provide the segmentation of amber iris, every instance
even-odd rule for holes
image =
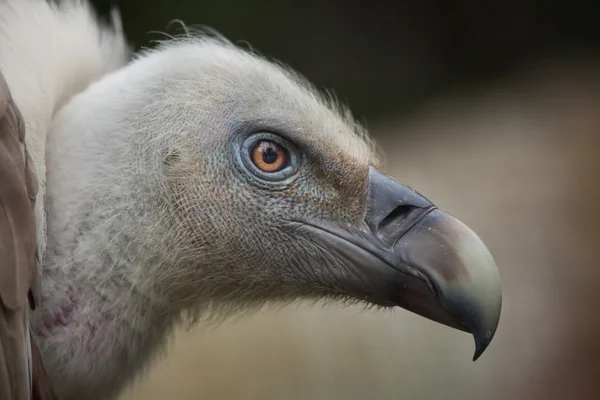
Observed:
[[[257,143],[253,148],[251,152],[251,158],[253,163],[263,172],[272,173],[280,171],[287,166],[288,160],[288,156],[284,148],[277,143],[270,141],[264,140]]]

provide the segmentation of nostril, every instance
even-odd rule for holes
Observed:
[[[391,225],[397,226],[401,224],[409,216],[411,212],[418,207],[411,205],[404,204],[398,206],[391,211],[387,216],[382,219],[377,228],[378,231],[385,231],[389,229],[385,229]]]
[[[424,208],[411,205],[399,205],[390,212],[379,224],[377,228],[376,235],[385,243],[392,246],[407,232],[426,215],[435,208],[435,206]]]

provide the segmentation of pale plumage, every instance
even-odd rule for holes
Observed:
[[[372,143],[346,110],[312,88],[304,79],[287,69],[241,49],[220,38],[197,36],[168,41],[128,62],[128,49],[115,15],[116,27],[101,27],[84,1],[65,1],[58,7],[34,0],[0,2],[0,66],[26,121],[26,138],[40,180],[36,211],[37,240],[42,269],[42,296],[32,320],[45,365],[58,393],[66,399],[102,399],[115,397],[159,352],[173,328],[182,320],[219,318],[273,301],[329,297],[384,306],[397,305],[475,335],[478,356],[490,342],[498,322],[501,298],[498,275],[492,258],[474,233],[412,190],[376,170],[381,163]],[[254,159],[258,143],[270,149],[264,163],[284,156],[282,170],[261,171]]]

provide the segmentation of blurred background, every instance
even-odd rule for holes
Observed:
[[[503,281],[504,299],[502,316],[495,340],[479,361],[472,363],[473,342],[467,335],[400,310],[380,312],[352,308],[291,306],[236,319],[217,327],[201,327],[177,333],[167,353],[120,400],[197,399],[312,399],[600,399],[600,382],[600,196],[600,2],[456,1],[343,1],[142,0],[96,1],[97,8],[106,16],[111,4],[120,6],[127,35],[137,50],[165,37],[152,31],[180,34],[180,25],[168,25],[173,19],[214,28],[232,40],[287,63],[321,87],[332,88],[368,126],[387,153],[386,171],[420,191],[442,208],[458,216],[481,236],[498,262]]]

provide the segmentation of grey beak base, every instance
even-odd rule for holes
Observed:
[[[421,290],[413,290],[404,294],[397,305],[430,319],[473,334],[476,346],[474,361],[478,358],[489,345],[495,333],[499,321],[502,301],[500,279],[497,267],[488,249],[473,231],[456,218],[435,208],[431,202],[407,186],[372,168],[369,174],[368,210],[364,222],[379,241],[378,251],[389,264],[400,272],[419,278],[427,282],[430,289],[429,296],[424,297]],[[393,242],[390,252],[385,248]]]
[[[502,297],[499,273],[493,258],[487,248],[476,234],[459,220],[439,210],[428,200],[415,191],[390,177],[372,168],[369,174],[368,210],[364,221],[380,244],[375,245],[381,256],[394,268],[405,275],[411,275],[427,282],[430,290],[427,297],[412,283],[413,289],[405,292],[397,305],[430,319],[473,334],[476,346],[474,361],[480,356],[490,343],[495,333],[500,317]],[[392,249],[385,249],[391,243]]]

